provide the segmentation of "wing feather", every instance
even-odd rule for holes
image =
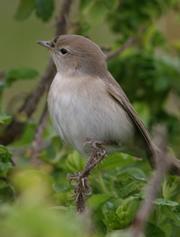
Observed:
[[[106,85],[107,91],[112,97],[115,100],[120,104],[127,113],[135,126],[137,130],[142,137],[147,147],[147,148],[149,155],[149,160],[152,166],[154,167],[155,165],[155,158],[156,152],[155,145],[154,145],[148,132],[140,118],[138,116],[130,102],[123,90],[120,86],[111,75],[110,73],[107,78],[104,80]]]

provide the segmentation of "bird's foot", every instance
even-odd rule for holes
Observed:
[[[90,150],[97,150],[101,149],[104,144],[105,146],[104,142],[91,139],[86,139],[84,143],[84,147],[88,146],[92,149]]]
[[[104,143],[97,141],[88,140],[87,142],[86,140],[86,144],[89,144],[91,148],[91,152],[90,157],[84,169],[81,173],[78,173],[69,177],[69,180],[75,182],[75,187],[74,191],[76,204],[77,210],[79,212],[83,212],[85,208],[85,200],[87,196],[92,192],[88,183],[88,177],[95,166],[101,162],[105,157],[106,156],[106,152],[105,148]]]
[[[75,182],[76,184],[75,183],[74,193],[75,199],[77,210],[80,213],[84,211],[85,207],[85,200],[88,195],[90,195],[91,191],[90,187],[88,183],[88,177],[84,176],[80,173],[76,173],[78,174],[71,175],[69,178],[70,182]]]
[[[85,195],[89,195],[91,192],[90,185],[89,187],[88,181],[88,177],[81,175],[83,174],[79,172],[79,173],[74,174],[69,176],[69,178],[70,182],[74,182],[76,183],[76,187],[75,189],[76,191],[81,190]]]

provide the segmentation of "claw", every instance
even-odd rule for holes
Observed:
[[[104,157],[106,154],[106,150],[103,148],[102,148],[98,150],[96,154],[97,154],[98,157]]]
[[[99,150],[104,144],[104,142],[99,141],[95,141],[91,139],[86,139],[85,143],[84,141],[84,146],[88,145],[92,146],[90,147],[93,148],[95,150]]]
[[[69,176],[67,177],[70,182],[74,181],[78,181],[81,175],[81,173],[79,172],[71,175],[67,175]]]
[[[82,212],[85,208],[85,197],[91,194],[91,190],[89,185],[88,182],[88,177],[92,169],[99,163],[103,160],[106,154],[106,151],[104,146],[105,144],[101,142],[98,141],[86,140],[85,146],[86,144],[90,144],[92,150],[90,156],[90,158],[85,167],[84,171],[81,172],[70,176],[68,178],[70,182],[74,181],[75,182],[74,187],[75,185],[74,192],[74,196],[76,203],[77,210],[78,212]]]
[[[70,182],[75,181],[75,187],[74,191],[75,195],[75,199],[78,199],[78,196],[81,194],[85,196],[89,195],[90,193],[91,195],[91,190],[89,185],[88,182],[88,178],[86,177],[82,177],[81,173],[76,173],[78,174],[70,175],[68,178]]]

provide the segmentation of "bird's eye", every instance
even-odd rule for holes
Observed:
[[[59,50],[63,55],[67,53],[68,53],[67,49],[63,48],[60,48]]]

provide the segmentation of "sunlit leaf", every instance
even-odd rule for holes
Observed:
[[[9,124],[11,120],[11,116],[6,114],[0,114],[0,125],[3,125],[1,124],[5,125]]]
[[[133,197],[129,197],[129,198],[122,200],[122,201],[116,211],[117,216],[118,214],[119,220],[119,221],[121,228],[124,228],[128,226],[133,220],[135,216],[136,210],[137,212],[139,202],[138,202],[137,198]]]
[[[120,229],[121,227],[119,221],[118,215],[116,213],[116,208],[112,202],[107,202],[103,207],[102,212],[103,210],[103,221],[106,226],[106,227],[109,231],[112,230]]]
[[[66,159],[66,168],[68,172],[73,172],[71,173],[77,172],[82,170],[83,168],[84,161],[80,155],[77,151],[73,151],[72,153],[68,154],[67,158]]]
[[[165,206],[175,207],[179,205],[180,204],[174,201],[168,200],[167,200],[159,198],[159,200],[158,198],[155,202],[156,205]]]

